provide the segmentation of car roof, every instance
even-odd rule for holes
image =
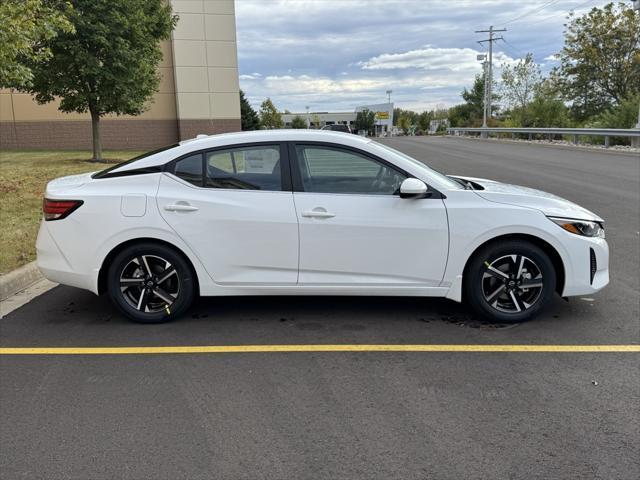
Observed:
[[[303,141],[310,142],[321,142],[334,143],[357,148],[361,148],[370,143],[370,139],[343,132],[327,130],[284,129],[268,130],[248,131],[208,135],[199,135],[194,138],[182,141],[176,145],[122,164],[109,169],[109,173],[116,173],[161,165],[173,159],[190,153],[213,148],[264,142],[281,142],[286,141],[299,142]]]
[[[354,140],[356,144],[365,144],[370,142],[370,139],[358,136],[327,130],[295,129],[277,129],[275,130],[267,130],[247,131],[209,135],[200,135],[192,139],[184,140],[179,144],[193,144],[197,143],[200,148],[214,147],[222,144],[249,143],[267,141],[334,141],[337,143],[344,143],[350,140]]]

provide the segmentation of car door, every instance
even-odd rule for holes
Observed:
[[[318,143],[296,143],[290,145],[290,155],[293,159],[294,199],[300,228],[300,259],[299,284],[311,285],[439,286],[443,276],[448,254],[448,225],[445,208],[440,194],[422,199],[402,199],[399,195],[400,183],[409,175],[381,159],[361,151],[337,145]]]
[[[169,170],[161,179],[157,198],[158,206],[162,216],[173,229],[194,251],[216,283],[236,285],[296,285],[298,272],[298,225],[291,191],[289,166],[285,147],[276,143],[227,147],[194,153],[174,161]]]

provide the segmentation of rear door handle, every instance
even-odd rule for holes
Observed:
[[[326,211],[326,210],[315,209],[311,211],[304,211],[301,213],[302,217],[311,218],[330,218],[335,217],[335,214]]]
[[[179,211],[188,212],[200,210],[198,208],[187,203],[178,203],[176,204],[172,204],[166,205],[164,206],[164,210],[169,211]]]

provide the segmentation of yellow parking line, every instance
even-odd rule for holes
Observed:
[[[534,352],[538,353],[542,352],[553,353],[557,352],[584,353],[640,352],[640,345],[480,345],[415,344],[411,345],[377,344],[368,345],[348,344],[322,344],[318,345],[242,345],[220,346],[147,346],[125,347],[0,347],[0,355],[112,355],[145,354],[190,354],[213,353],[259,353],[282,352]]]

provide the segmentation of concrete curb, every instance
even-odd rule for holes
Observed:
[[[43,278],[34,261],[8,273],[0,276],[0,300],[3,301],[40,280]]]

